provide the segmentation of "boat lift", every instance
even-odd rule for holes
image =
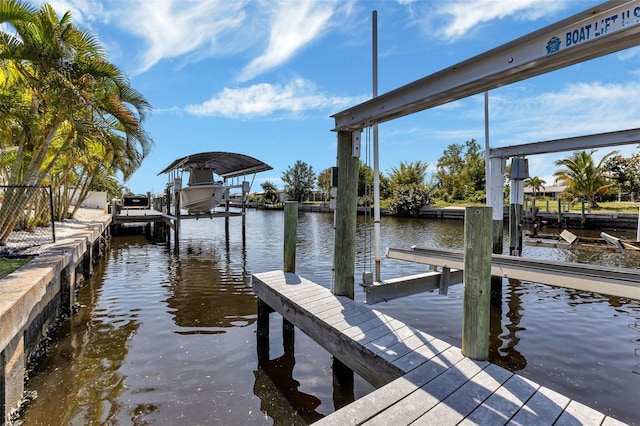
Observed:
[[[221,217],[225,217],[225,231],[227,238],[229,233],[229,218],[233,216],[242,216],[242,227],[243,241],[245,237],[245,220],[247,196],[251,188],[256,173],[272,170],[271,166],[255,158],[242,154],[227,152],[213,151],[188,155],[175,160],[157,174],[168,174],[169,179],[165,191],[165,201],[162,210],[170,227],[174,230],[176,241],[178,240],[179,226],[180,220]],[[183,172],[194,169],[207,170],[223,179],[221,183],[216,183],[215,191],[210,191],[210,208],[190,210],[185,213],[181,206],[181,194],[192,184],[194,188],[205,187],[192,180],[183,187]],[[230,211],[231,199],[231,190],[241,190],[241,198],[240,211]],[[221,188],[223,193],[222,198],[224,211],[216,210],[215,206],[220,202],[218,198]],[[245,178],[249,175],[253,175],[250,182]]]
[[[335,122],[334,130],[338,135],[338,184],[336,202],[337,215],[334,254],[334,270],[335,294],[353,297],[354,275],[355,221],[347,216],[354,215],[356,194],[352,187],[358,173],[357,158],[350,158],[355,137],[365,128],[474,95],[485,92],[486,135],[488,143],[488,91],[503,86],[626,49],[640,45],[640,0],[606,2],[479,55],[403,86],[333,115]],[[551,150],[555,151],[637,143],[637,128],[626,131],[509,147],[498,150],[486,148],[487,188],[487,204],[493,208],[494,240],[494,253],[502,253],[503,205],[503,178],[507,156],[514,157]],[[378,156],[377,142],[374,147],[374,159]]]

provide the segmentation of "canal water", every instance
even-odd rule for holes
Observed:
[[[294,340],[283,341],[280,315],[271,314],[270,360],[258,363],[256,340],[256,300],[251,291],[251,274],[281,268],[283,255],[283,211],[251,211],[247,215],[246,239],[243,243],[240,218],[230,218],[230,238],[225,240],[224,219],[183,220],[178,248],[140,235],[113,237],[110,250],[78,295],[79,311],[59,328],[48,357],[42,360],[27,386],[38,395],[21,418],[25,425],[144,425],[272,425],[309,424],[327,415],[339,407],[372,391],[373,387],[356,376],[352,387],[333,387],[332,356],[297,329]],[[640,424],[640,305],[637,301],[507,279],[503,281],[503,306],[492,313],[491,361],[630,424]],[[461,346],[462,312],[462,287],[451,286],[447,297],[431,292],[379,304],[374,307],[454,345]],[[298,226],[297,273],[330,287],[333,244],[333,215],[301,212]],[[463,224],[456,221],[382,218],[382,246],[406,248],[412,245],[458,249],[463,248]],[[525,247],[523,256],[634,268],[640,267],[640,255],[626,255],[600,250]],[[373,267],[371,226],[362,216],[358,220],[357,276]],[[382,259],[382,279],[425,272],[425,265]],[[365,299],[358,285],[356,300]]]

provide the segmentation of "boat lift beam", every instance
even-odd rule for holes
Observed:
[[[640,0],[625,1],[609,1],[575,15],[421,79],[376,97],[332,116],[335,120],[335,131],[355,131],[380,123],[404,116],[519,81],[639,45],[640,41]]]
[[[517,145],[498,148],[491,148],[489,151],[489,158],[505,158],[561,152],[572,151],[604,147],[612,147],[631,144],[640,144],[640,129],[634,129],[612,132],[589,135],[545,141]]]
[[[595,265],[541,260],[493,254],[492,259],[491,272],[492,276],[504,277],[550,285],[640,300],[640,271],[633,269],[603,267]],[[446,267],[453,269],[464,269],[464,257],[462,251],[425,248],[415,246],[410,249],[387,248],[386,257],[396,259],[431,265]]]

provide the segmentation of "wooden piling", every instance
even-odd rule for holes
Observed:
[[[338,136],[338,181],[336,207],[336,222],[334,253],[334,294],[354,298],[355,268],[355,245],[357,202],[357,194],[359,158],[353,156],[352,144],[353,132],[339,131]]]
[[[296,249],[297,231],[298,209],[298,201],[286,201],[284,208],[284,272],[291,272],[295,273],[296,265]]]
[[[560,199],[557,200],[558,206],[557,218],[558,226],[560,226],[562,219],[562,200]]]
[[[478,360],[487,360],[489,353],[490,301],[491,283],[492,227],[492,207],[467,207],[465,211],[464,230],[464,265],[463,280],[464,284],[463,307],[462,352],[467,357]]]

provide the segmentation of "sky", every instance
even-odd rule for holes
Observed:
[[[337,135],[332,115],[372,98],[372,11],[378,11],[378,93],[383,94],[506,43],[601,3],[593,0],[362,0],[317,1],[235,0],[53,0],[49,2],[60,15],[70,10],[75,24],[93,33],[107,50],[110,61],[128,75],[131,85],[145,96],[154,109],[143,125],[154,141],[154,149],[134,175],[124,184],[134,193],[163,192],[169,176],[157,174],[178,157],[206,151],[234,152],[252,156],[272,166],[273,170],[256,174],[251,191],[261,191],[260,184],[268,180],[283,189],[282,174],[299,160],[311,165],[316,173],[336,164]],[[636,47],[489,91],[490,147],[496,147],[640,127],[640,47]],[[430,175],[447,146],[475,139],[485,147],[484,96],[480,94],[379,125],[380,171],[387,175],[402,162],[428,162]],[[529,172],[552,185],[556,159],[569,157],[570,153],[529,156]],[[366,128],[362,135],[362,160],[372,165],[372,132]],[[636,144],[618,148],[626,157],[639,151]],[[601,156],[614,148],[600,148],[595,157]]]

